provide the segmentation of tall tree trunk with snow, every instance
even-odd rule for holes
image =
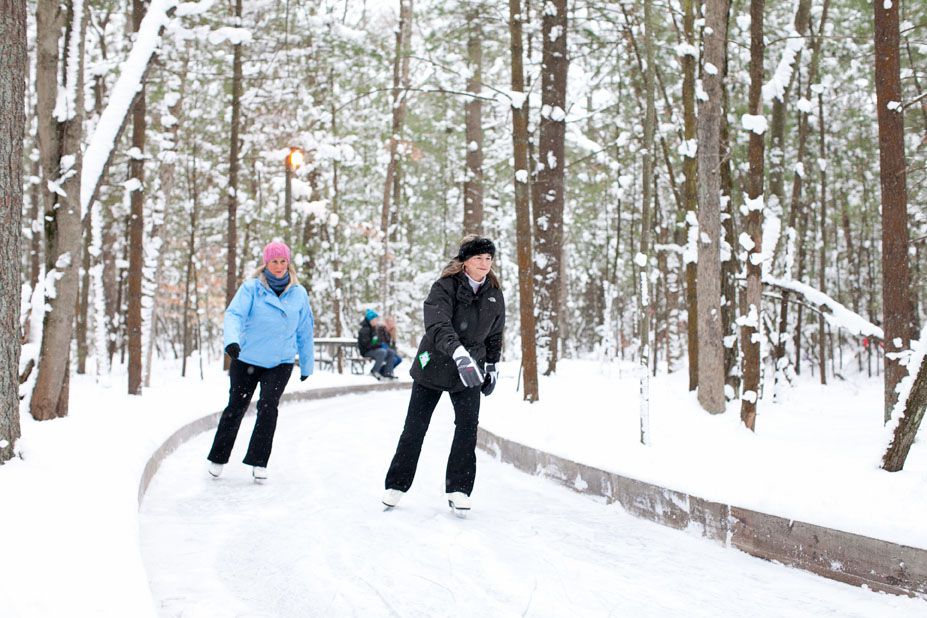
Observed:
[[[400,0],[400,10],[399,21],[395,35],[396,39],[393,69],[392,114],[391,133],[389,139],[389,157],[384,184],[381,214],[381,241],[383,246],[380,263],[380,284],[381,308],[385,313],[389,304],[390,244],[391,200],[395,187],[395,178],[400,157],[399,144],[406,113],[408,92],[401,89],[403,68],[408,75],[408,62],[407,51],[410,45],[412,13],[412,0]]]
[[[142,391],[142,321],[141,310],[143,269],[144,263],[145,193],[144,161],[146,130],[146,93],[143,81],[132,106],[132,147],[130,151],[130,185],[129,250],[128,286],[126,323],[128,350],[128,394],[140,395]],[[134,32],[138,32],[146,9],[146,2],[142,0],[132,0]]]
[[[21,215],[23,207],[23,142],[25,123],[25,76],[28,71],[26,21],[26,3],[20,0],[0,0],[0,79],[0,125],[5,129],[0,136],[0,218],[4,223],[0,228],[0,258],[6,266],[0,273],[0,371],[0,465],[13,457],[15,441],[20,437],[19,402],[19,365],[21,345],[20,324],[20,309],[21,271],[17,266],[21,263]]]
[[[741,244],[747,249],[745,306],[748,314],[740,317],[743,357],[743,392],[741,398],[741,419],[749,429],[755,430],[756,404],[759,396],[761,375],[760,350],[762,327],[762,224],[764,203],[765,123],[761,93],[764,74],[763,65],[764,49],[764,0],[751,0],[751,12],[750,82],[748,100],[749,113],[744,119],[750,119],[750,131],[748,151],[749,169],[747,180],[747,189],[745,233],[749,238],[743,238]]]
[[[640,440],[642,444],[649,444],[649,367],[652,350],[650,342],[650,321],[653,311],[651,307],[650,278],[651,225],[650,221],[654,195],[654,132],[656,123],[654,93],[654,45],[652,27],[652,0],[644,0],[644,40],[646,64],[644,74],[645,114],[643,130],[643,151],[641,229],[639,251],[635,261],[639,269],[637,283],[640,359],[639,375],[640,391]]]
[[[689,390],[694,391],[698,385],[698,333],[697,288],[696,279],[698,191],[697,184],[697,146],[695,102],[695,80],[698,49],[696,43],[694,23],[695,19],[695,0],[684,0],[684,30],[687,48],[681,59],[683,74],[682,96],[683,100],[685,151],[683,167],[684,179],[684,196],[686,228],[689,230],[685,263]]]
[[[226,307],[231,302],[237,289],[238,280],[237,273],[237,250],[238,236],[237,229],[239,158],[240,139],[239,135],[240,129],[242,86],[242,46],[239,40],[233,43],[233,64],[229,161],[229,182],[227,194],[227,245],[226,268]],[[235,25],[240,27],[242,14],[242,0],[235,0]],[[230,357],[223,355],[224,369],[228,369],[230,365]],[[289,173],[289,165],[286,172]]]
[[[560,277],[560,262],[562,258],[564,196],[564,157],[566,90],[568,65],[567,48],[567,0],[548,0],[542,7],[542,67],[541,106],[538,147],[537,200],[535,204],[535,250],[537,254],[536,276],[539,280],[539,327],[546,343],[547,362],[546,375],[556,372],[559,345],[558,312],[563,282]]]
[[[37,5],[36,22],[37,69],[36,74],[38,129],[45,193],[46,281],[46,308],[36,382],[31,401],[31,413],[37,421],[66,416],[68,411],[69,360],[78,288],[77,276],[81,238],[80,179],[82,156],[80,145],[84,104],[84,44],[86,28],[86,7],[81,0],[71,0],[62,6],[56,0],[40,0]],[[62,26],[64,30],[64,44],[58,47]],[[59,70],[63,78],[59,88]]]
[[[531,402],[539,400],[536,350],[531,226],[528,143],[528,103],[524,77],[522,37],[522,23],[524,19],[519,0],[509,0],[509,21],[511,60],[511,89],[515,98],[512,102],[515,206],[516,212],[516,230],[521,346],[521,359],[524,389],[524,400]]]
[[[889,420],[897,398],[896,387],[906,374],[905,369],[893,355],[907,349],[915,332],[916,317],[911,293],[908,249],[909,245],[905,156],[899,45],[899,2],[875,2],[875,73],[879,138],[880,179],[882,203],[882,275],[883,321],[885,337],[884,378],[884,399],[885,421]]]
[[[467,99],[465,105],[466,165],[464,187],[464,205],[463,234],[482,234],[483,222],[483,149],[482,110],[481,101],[478,97],[482,88],[482,38],[481,15],[484,8],[480,3],[475,2],[467,9],[467,25],[468,29],[467,52],[468,75],[467,92],[476,95]]]
[[[697,273],[699,353],[698,399],[703,408],[712,413],[721,413],[725,410],[723,327],[721,321],[720,208],[720,170],[719,143],[722,76],[719,71],[724,62],[724,43],[726,39],[728,0],[707,0],[704,7],[705,21],[703,52],[703,81],[707,100],[700,102],[698,116],[699,231]]]

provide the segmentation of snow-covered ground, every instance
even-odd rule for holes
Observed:
[[[601,469],[715,501],[921,548],[927,548],[927,439],[922,428],[902,472],[888,473],[878,467],[891,435],[883,427],[882,380],[855,375],[822,387],[814,376],[801,377],[794,388],[782,388],[781,403],[772,403],[770,388],[759,403],[755,435],[741,425],[739,406],[729,404],[726,414],[713,416],[700,409],[694,393],[687,392],[687,372],[683,371],[651,380],[651,446],[645,447],[639,443],[638,385],[635,366],[562,360],[555,379],[541,379],[539,403],[526,405],[515,390],[518,365],[503,364],[497,397],[487,399],[480,425],[492,432],[536,448]]]
[[[444,469],[453,429],[453,413],[447,397],[439,405],[426,441],[415,484],[396,510],[385,512],[379,503],[382,481],[402,425],[408,393],[393,392],[346,399],[286,405],[282,410],[268,484],[255,485],[241,460],[247,440],[240,440],[226,473],[217,481],[206,476],[203,463],[212,435],[200,435],[169,457],[151,486],[141,510],[142,550],[160,616],[220,617],[229,615],[273,618],[315,616],[655,616],[921,616],[927,608],[924,601],[878,594],[761,560],[625,514],[618,506],[605,504],[519,472],[480,452],[473,510],[465,521],[449,512],[443,495]]]
[[[0,616],[7,618],[62,616],[156,616],[149,576],[161,606],[176,608],[160,591],[177,581],[192,610],[214,611],[220,590],[246,568],[235,556],[253,560],[248,585],[235,585],[226,601],[246,615],[261,586],[274,586],[261,612],[277,604],[314,602],[336,614],[388,606],[372,602],[376,589],[399,608],[417,593],[433,595],[422,603],[462,614],[472,608],[519,614],[530,604],[531,612],[568,607],[603,614],[620,599],[627,607],[664,609],[688,595],[704,607],[716,605],[729,613],[754,612],[758,604],[786,614],[797,606],[780,606],[776,590],[812,585],[806,614],[831,608],[836,615],[924,613],[925,602],[887,597],[753,559],[708,542],[625,517],[617,506],[607,506],[545,481],[528,477],[481,455],[474,514],[466,522],[450,518],[440,492],[450,415],[446,401],[437,412],[418,481],[398,512],[382,513],[377,509],[382,478],[403,419],[406,393],[387,393],[285,406],[267,486],[252,486],[242,465],[231,465],[220,482],[208,484],[203,465],[207,433],[168,458],[143,506],[145,564],[140,549],[137,487],[147,459],[178,427],[224,407],[229,382],[218,364],[211,364],[200,381],[195,364],[184,380],[175,367],[159,368],[143,397],[126,396],[124,376],[115,376],[107,389],[85,376],[73,377],[70,417],[38,424],[24,414],[18,458],[0,467]],[[684,372],[652,381],[652,447],[638,445],[637,383],[631,366],[562,361],[558,377],[541,379],[541,402],[527,406],[515,391],[517,367],[506,364],[496,394],[484,401],[482,425],[495,433],[584,463],[710,499],[920,547],[927,548],[927,449],[922,436],[915,444],[904,472],[891,474],[878,471],[878,461],[888,439],[882,427],[881,381],[858,377],[824,388],[805,378],[777,404],[761,400],[755,435],[740,427],[736,408],[717,418],[701,412],[686,388]],[[369,377],[319,373],[303,384],[294,378],[287,390],[371,382]],[[293,562],[274,563],[257,549],[264,546]],[[731,599],[753,588],[757,595],[749,607]],[[167,557],[151,553],[152,539],[162,537]],[[712,581],[727,578],[737,583],[722,591]],[[314,527],[313,518],[334,523],[329,531]],[[314,573],[320,564],[342,573]],[[670,562],[660,543],[674,547]],[[197,549],[186,541],[200,538],[205,545]],[[207,564],[213,549],[221,562]]]

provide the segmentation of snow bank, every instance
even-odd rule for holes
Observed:
[[[142,397],[130,397],[124,393],[125,376],[115,377],[113,389],[102,388],[88,376],[72,376],[70,416],[40,423],[23,413],[21,438],[15,446],[21,457],[0,466],[0,494],[5,508],[0,509],[0,528],[6,531],[0,568],[0,614],[6,618],[46,618],[52,616],[143,617],[156,615],[140,553],[138,533],[138,486],[148,459],[178,428],[225,407],[228,390],[227,378],[219,365],[213,365],[201,382],[198,376],[181,379],[158,374],[153,381],[162,385],[146,390]],[[319,372],[302,384],[295,373],[287,392],[338,385],[370,383],[369,378]],[[205,452],[203,469],[191,470],[191,474],[205,474]]]
[[[741,424],[738,407],[731,404],[725,414],[713,416],[700,409],[694,393],[688,393],[686,371],[650,379],[650,447],[639,444],[637,366],[629,363],[603,366],[599,363],[569,360],[558,363],[558,376],[540,378],[540,402],[525,404],[514,390],[518,364],[503,363],[496,394],[481,409],[481,426],[495,434],[576,462],[713,501],[915,547],[927,549],[927,529],[922,522],[927,511],[927,457],[923,436],[914,444],[903,472],[889,473],[877,467],[885,447],[881,379],[858,376],[823,387],[812,377],[800,378],[797,387],[781,392],[781,403],[773,405],[771,387],[760,394],[755,435]]]

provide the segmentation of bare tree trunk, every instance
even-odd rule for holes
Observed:
[[[826,223],[827,189],[825,127],[823,111],[823,96],[820,92],[818,96],[819,140],[819,172],[820,178],[819,215],[820,241],[818,245],[819,255],[818,281],[819,291],[825,294],[827,293],[826,283],[827,243]],[[827,385],[826,327],[823,315],[819,315],[818,319],[819,341],[819,350],[820,384]]]
[[[654,47],[652,27],[652,0],[644,0],[644,40],[646,63],[644,78],[645,110],[643,144],[641,230],[639,250],[634,262],[639,266],[637,285],[640,357],[639,377],[640,401],[640,440],[642,444],[650,444],[649,414],[649,368],[651,352],[650,336],[650,321],[653,310],[649,286],[651,239],[650,220],[653,203],[655,106],[654,95]]]
[[[747,181],[747,203],[746,232],[749,236],[752,247],[747,250],[745,303],[748,315],[741,317],[743,361],[743,392],[741,398],[741,419],[748,428],[755,431],[756,404],[759,397],[761,372],[760,346],[762,327],[762,225],[764,202],[763,184],[765,156],[765,127],[761,130],[755,127],[749,134],[749,171]],[[758,122],[763,114],[761,92],[764,73],[763,60],[765,47],[763,39],[764,19],[764,0],[751,0],[751,42],[750,79],[748,108],[754,122]]]
[[[89,217],[82,222],[83,240],[81,248],[81,271],[79,277],[79,286],[78,303],[76,309],[76,338],[77,364],[76,373],[81,374],[86,374],[86,361],[88,354],[88,336],[90,272],[91,226]]]
[[[908,248],[909,244],[903,114],[900,103],[903,99],[900,77],[899,29],[899,3],[875,2],[875,70],[879,135],[880,181],[882,201],[882,272],[883,320],[885,340],[884,412],[887,423],[897,398],[895,387],[906,375],[905,369],[893,355],[908,348],[916,330],[916,317],[911,293]]]
[[[559,345],[558,316],[561,287],[559,273],[562,256],[564,193],[564,157],[566,86],[568,66],[567,47],[567,0],[551,0],[545,4],[542,20],[542,106],[539,128],[537,190],[535,208],[535,235],[538,260],[536,275],[539,279],[539,326],[546,340],[547,362],[546,376],[556,372]]]
[[[5,127],[0,139],[0,221],[0,258],[6,266],[0,272],[0,378],[0,465],[13,457],[15,442],[21,435],[19,415],[19,365],[21,345],[20,316],[21,262],[21,217],[23,206],[23,142],[25,126],[25,79],[28,69],[27,59],[26,2],[19,0],[0,0],[0,79],[0,126]]]
[[[512,100],[513,133],[514,173],[516,224],[520,324],[524,401],[534,402],[539,400],[536,352],[533,273],[529,177],[528,144],[528,103],[524,80],[522,37],[522,23],[524,19],[519,0],[509,0],[509,20],[511,63],[511,86],[514,96],[521,96],[520,100]]]
[[[83,73],[86,24],[86,6],[78,1],[67,2],[64,14],[59,12],[59,3],[54,0],[41,0],[37,6],[37,75],[39,140],[45,186],[57,189],[46,193],[46,281],[55,281],[46,292],[47,311],[45,315],[36,382],[31,402],[31,413],[37,421],[67,415],[69,358],[77,296],[77,273],[81,241],[80,174],[82,159],[80,146],[84,103]],[[59,102],[59,35],[63,24],[65,33],[61,74],[65,76]]]
[[[466,161],[466,174],[464,184],[464,205],[463,234],[482,234],[483,221],[483,139],[481,101],[477,96],[473,96],[468,99],[465,105]],[[482,88],[482,41],[481,14],[485,7],[472,3],[467,12],[468,40],[467,44],[468,60],[468,75],[467,92],[475,95],[479,95]]]
[[[894,431],[891,443],[883,457],[882,469],[893,472],[900,471],[903,467],[927,408],[927,355],[925,355],[921,362],[915,378],[904,405],[903,413]],[[915,368],[911,367],[912,373]]]
[[[697,124],[695,104],[695,85],[697,44],[694,27],[695,15],[695,0],[684,0],[684,30],[689,52],[682,56],[683,79],[682,91],[684,114],[684,136],[686,143],[686,152],[683,165],[685,179],[684,192],[686,226],[690,234],[697,234],[698,198],[698,175],[696,150],[697,140]],[[698,313],[697,306],[698,298],[696,281],[697,273],[696,255],[686,255],[685,264],[688,356],[689,374],[689,391],[695,391],[698,385]]]
[[[713,414],[725,411],[723,327],[721,320],[720,210],[719,139],[722,98],[721,69],[724,64],[728,0],[707,0],[705,4],[705,20],[703,62],[703,81],[707,99],[699,104],[698,121],[699,234],[697,272],[699,356],[698,399],[703,408]]]
[[[239,42],[233,44],[233,65],[229,165],[229,184],[227,194],[227,219],[226,306],[231,303],[237,288],[237,247],[238,239],[237,226],[239,161],[242,84],[242,46]],[[242,0],[235,0],[234,14],[237,24],[241,24],[242,12]],[[231,358],[223,354],[224,369],[228,370]],[[289,175],[289,164],[286,171]]]
[[[410,46],[412,13],[412,0],[400,0],[400,15],[396,33],[396,43],[393,73],[392,110],[392,121],[389,148],[390,156],[385,176],[381,216],[381,240],[383,244],[380,267],[380,291],[382,310],[386,313],[389,304],[390,246],[391,195],[394,189],[394,179],[399,161],[399,143],[407,107],[408,91],[400,89],[403,70],[408,74],[408,58],[403,59],[404,51]]]
[[[192,149],[192,165],[188,165],[187,183],[192,195],[192,205],[190,213],[190,226],[188,240],[182,323],[183,331],[183,350],[181,376],[186,377],[187,360],[191,352],[191,336],[189,320],[190,312],[191,285],[193,281],[194,271],[194,262],[198,212],[199,204],[199,188],[197,184],[197,152],[196,143],[194,138]]]
[[[342,314],[343,286],[341,274],[340,225],[330,225],[330,235],[333,252],[333,270],[339,274],[334,280],[333,316],[334,322],[334,333],[335,337],[341,337],[343,333]],[[336,218],[340,216],[339,160],[335,158],[332,163],[332,185],[331,212]],[[331,106],[331,132],[333,139],[337,144],[338,138],[337,108],[336,100],[332,97]],[[338,374],[343,373],[344,351],[339,346],[336,359]],[[329,74],[330,89],[334,91],[333,68]]]

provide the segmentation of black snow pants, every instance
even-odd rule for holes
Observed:
[[[435,407],[444,391],[428,388],[415,381],[412,390],[406,419],[397,447],[385,480],[385,488],[408,491],[413,482],[423,442]],[[476,469],[476,457],[475,453],[481,390],[478,386],[450,394],[455,413],[455,431],[446,470],[446,492],[462,492],[470,496],[474,485]]]
[[[208,460],[215,463],[224,464],[228,462],[242,419],[249,405],[257,385],[261,385],[259,400],[257,404],[257,417],[247,452],[243,462],[247,465],[266,468],[270,455],[276,426],[278,411],[278,403],[290,377],[293,367],[293,363],[286,363],[270,368],[257,367],[233,358],[229,369],[230,387],[228,405],[221,415],[212,447],[208,456]]]

